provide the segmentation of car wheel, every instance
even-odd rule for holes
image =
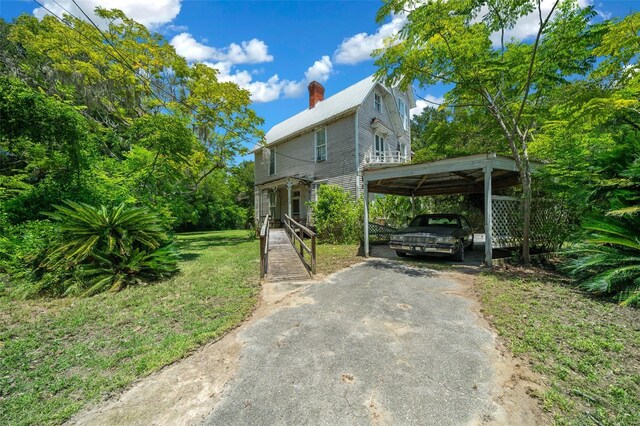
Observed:
[[[464,241],[461,240],[459,246],[458,250],[453,254],[453,260],[459,262],[463,262],[464,260]]]
[[[397,256],[400,257],[407,257],[407,253],[405,252],[400,251],[396,251]]]

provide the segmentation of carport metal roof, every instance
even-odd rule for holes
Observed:
[[[369,193],[392,194],[410,196],[421,196],[480,193],[484,193],[485,221],[485,264],[490,267],[492,263],[492,192],[497,189],[502,189],[520,184],[517,164],[513,158],[491,153],[453,158],[426,163],[393,166],[380,168],[370,168],[363,171],[364,196],[365,200],[364,217],[364,234],[365,256],[369,255],[368,215]],[[530,162],[531,171],[535,171],[542,163]]]
[[[448,159],[427,163],[367,169],[363,173],[363,181],[368,183],[368,191],[374,193],[415,196],[484,193],[484,172],[487,166],[491,166],[492,186],[494,190],[515,186],[519,183],[519,175],[516,163],[512,158],[493,154],[482,154]]]

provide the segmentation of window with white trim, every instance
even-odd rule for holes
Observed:
[[[376,156],[383,155],[385,148],[385,144],[384,137],[378,134],[374,134],[374,153]]]
[[[402,143],[400,143],[399,146],[399,150],[403,158],[407,159],[407,148],[406,144]]]
[[[374,93],[374,107],[376,111],[381,112],[381,106],[382,100],[381,96],[377,93]]]
[[[300,213],[300,209],[301,191],[293,191],[292,194],[292,216],[298,216],[299,218]]]
[[[398,99],[398,106],[399,112],[404,130],[408,130],[408,113],[407,106],[403,99],[399,98]]]
[[[315,162],[324,161],[327,159],[327,148],[326,131],[326,127],[315,131]]]
[[[269,175],[271,176],[276,174],[276,151],[275,147],[270,150],[269,165]]]
[[[277,195],[275,191],[271,191],[269,194],[269,209],[271,218],[275,218],[276,208]]]

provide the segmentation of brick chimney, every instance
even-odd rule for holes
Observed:
[[[316,81],[312,81],[308,86],[309,94],[309,109],[314,108],[316,104],[324,99],[324,93],[325,89],[321,84]]]

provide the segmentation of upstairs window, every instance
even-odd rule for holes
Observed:
[[[382,101],[381,96],[377,93],[375,93],[374,96],[374,107],[376,111],[381,112],[381,105]]]
[[[403,99],[399,98],[398,99],[398,107],[400,116],[404,130],[408,130],[408,113],[407,106]]]
[[[271,176],[276,174],[276,151],[275,146],[271,151],[269,161],[269,175]]]
[[[325,161],[327,158],[327,149],[326,132],[326,128],[315,131],[315,158],[316,162]]]
[[[385,148],[384,138],[380,135],[376,134],[374,137],[374,154],[377,156],[383,155]]]

